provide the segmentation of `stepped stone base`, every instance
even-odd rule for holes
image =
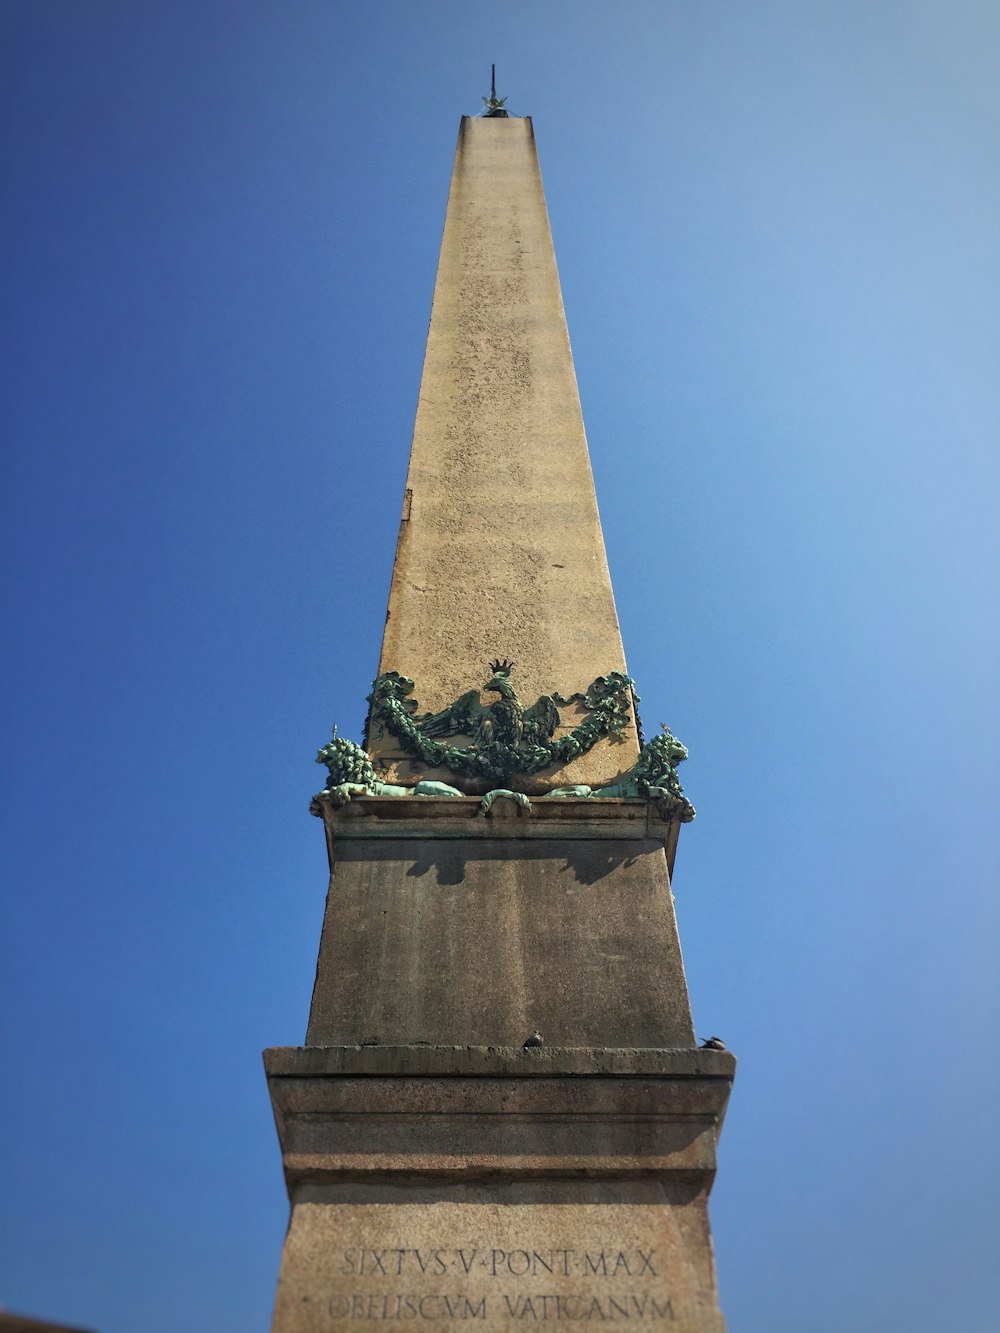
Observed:
[[[272,1049],[264,1054],[292,1207],[272,1327],[282,1333],[373,1327],[395,1322],[504,1329],[548,1321],[649,1324],[685,1333],[722,1333],[706,1204],[715,1169],[715,1148],[736,1063],[728,1052],[652,1049],[416,1047],[309,1047]]]

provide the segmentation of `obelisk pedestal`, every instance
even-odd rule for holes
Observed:
[[[278,1333],[375,1328],[394,1322],[507,1329],[541,1321],[652,1323],[687,1333],[722,1333],[707,1213],[718,1136],[735,1068],[730,1053],[696,1047],[670,888],[678,830],[691,808],[654,781],[628,686],[530,119],[463,119],[456,153],[379,673],[363,762],[318,796],[331,873],[306,1045],[264,1052],[292,1210],[273,1321]],[[611,723],[587,691],[604,683],[619,691]],[[420,795],[416,782],[443,781],[462,795]],[[389,680],[396,713],[380,708],[379,683]],[[491,804],[479,796],[497,785],[510,789]]]
[[[275,1313],[280,1333],[374,1326],[402,1319],[509,1329],[537,1319],[650,1321],[683,1331],[721,1330],[706,1206],[735,1061],[728,1052],[693,1049],[664,851],[675,839],[676,825],[658,820],[647,801],[535,800],[530,812],[483,820],[478,801],[369,798],[326,816],[333,874],[307,1047],[270,1050],[265,1056],[292,1208]],[[537,1026],[545,1044],[525,1049],[521,1042]]]

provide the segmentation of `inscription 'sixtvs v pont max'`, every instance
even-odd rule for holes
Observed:
[[[410,1273],[444,1275],[452,1271],[467,1274],[478,1268],[491,1276],[536,1277],[542,1275],[624,1277],[658,1276],[654,1264],[655,1249],[603,1250],[595,1252],[570,1248],[535,1250],[522,1249],[434,1248],[387,1247],[383,1249],[369,1248],[348,1248],[343,1251],[342,1274],[401,1276]]]

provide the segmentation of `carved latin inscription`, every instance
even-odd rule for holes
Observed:
[[[295,1209],[278,1298],[281,1329],[317,1333],[398,1324],[451,1328],[514,1329],[539,1324],[656,1326],[678,1333],[722,1329],[702,1304],[703,1287],[686,1251],[685,1224],[666,1206],[519,1207],[459,1206],[437,1200],[421,1208],[362,1204],[342,1208],[300,1203]]]
[[[645,1290],[649,1280],[657,1277],[655,1249],[511,1248],[481,1248],[471,1244],[466,1247],[444,1248],[350,1246],[342,1251],[341,1278],[386,1278],[385,1291],[342,1291],[328,1299],[326,1312],[332,1320],[417,1321],[567,1321],[572,1322],[675,1321],[671,1297]],[[546,1290],[546,1278],[580,1278],[586,1290],[574,1291],[572,1282],[562,1291]],[[461,1293],[469,1278],[480,1279],[474,1296]],[[461,1284],[449,1291],[446,1279],[458,1277]],[[524,1279],[523,1289],[511,1283],[510,1279]]]

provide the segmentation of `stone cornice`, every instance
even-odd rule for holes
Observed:
[[[528,811],[501,797],[486,816],[482,815],[479,797],[425,797],[357,796],[339,809],[323,802],[322,814],[332,861],[333,842],[347,838],[518,840],[630,840],[658,843],[665,848],[669,870],[673,872],[680,822],[675,813],[663,818],[656,801],[642,798],[532,797]]]

